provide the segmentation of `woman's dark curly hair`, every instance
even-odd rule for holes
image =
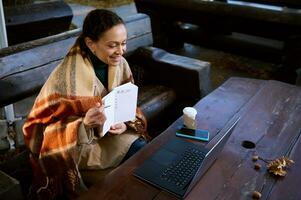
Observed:
[[[86,46],[84,38],[88,37],[93,41],[95,42],[99,40],[99,39],[103,34],[104,33],[115,25],[124,24],[123,20],[116,14],[113,12],[108,10],[102,9],[96,9],[90,12],[89,12],[84,21],[81,35],[78,37],[76,42],[74,46],[80,45],[79,46],[83,55],[87,55],[88,52],[90,52],[89,48]]]

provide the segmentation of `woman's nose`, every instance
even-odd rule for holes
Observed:
[[[118,45],[118,48],[116,52],[118,55],[123,55],[123,54],[125,51],[125,49],[123,45]]]

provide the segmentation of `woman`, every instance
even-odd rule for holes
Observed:
[[[85,187],[78,171],[82,169],[105,169],[118,166],[123,161],[129,157],[145,144],[146,132],[146,122],[141,112],[137,109],[136,120],[130,122],[113,125],[106,136],[102,132],[102,127],[106,119],[101,99],[115,87],[129,81],[133,82],[133,78],[129,67],[126,61],[122,56],[126,49],[127,31],[121,18],[111,11],[96,9],[88,14],[84,21],[82,33],[63,61],[56,68],[52,73],[41,90],[23,128],[25,140],[31,152],[31,161],[34,173],[33,182],[33,190],[38,198],[51,199],[66,194],[70,198],[75,198]]]

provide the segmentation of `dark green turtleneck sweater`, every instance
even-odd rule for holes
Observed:
[[[94,68],[95,73],[97,77],[105,87],[106,89],[108,85],[108,65],[103,62],[93,54],[91,53],[89,53],[89,56],[91,60],[92,64]]]

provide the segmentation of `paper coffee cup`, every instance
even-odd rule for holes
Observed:
[[[183,120],[184,124],[187,128],[196,129],[196,120],[197,110],[195,108],[191,107],[185,107],[183,110]]]

